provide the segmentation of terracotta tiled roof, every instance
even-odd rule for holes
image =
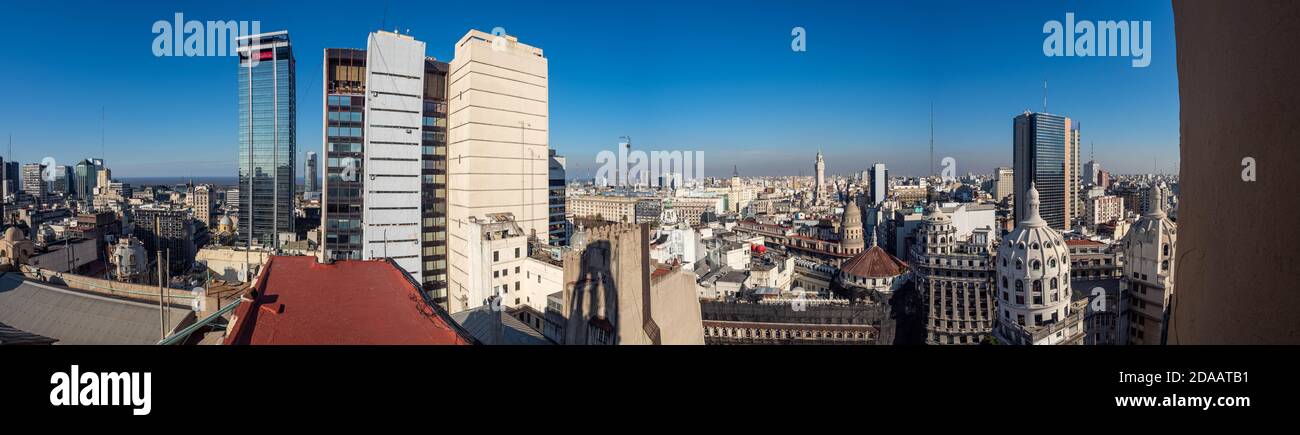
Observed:
[[[841,265],[841,271],[856,276],[866,278],[882,278],[900,275],[907,271],[908,267],[905,263],[886,252],[878,246],[873,246],[856,255]]]
[[[323,264],[308,256],[275,256],[270,259],[257,279],[257,285],[248,293],[252,300],[243,302],[236,310],[235,321],[224,344],[474,344],[474,339],[437,305],[427,305],[416,283],[393,263],[387,260],[354,260]]]

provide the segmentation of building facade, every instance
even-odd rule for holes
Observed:
[[[470,217],[484,218],[490,214],[509,213],[528,237],[543,241],[547,237],[550,220],[549,205],[549,113],[548,62],[541,49],[522,43],[512,35],[494,35],[472,29],[457,42],[448,80],[448,197],[449,299],[466,298],[471,291],[468,282],[470,240],[479,236],[471,232]]]
[[[1166,215],[1159,204],[1163,197],[1163,190],[1157,186],[1149,188],[1147,212],[1136,222],[1122,241],[1124,252],[1123,277],[1120,290],[1119,342],[1129,344],[1165,344],[1167,339],[1165,326],[1167,322],[1170,309],[1170,301],[1174,293],[1175,256],[1177,245],[1177,227]]]
[[[323,257],[330,259],[391,258],[420,282],[430,298],[441,304],[446,304],[447,260],[446,242],[447,64],[425,56],[425,43],[397,33],[377,32],[369,37],[367,50],[333,48],[324,50],[325,124],[323,151],[327,159],[322,188]]]
[[[549,153],[548,169],[549,177],[549,199],[548,203],[549,211],[548,233],[549,239],[549,244],[557,246],[567,246],[569,242],[569,227],[566,217],[567,210],[566,201],[566,170],[567,164],[565,156],[558,156],[553,148]]]
[[[296,64],[288,33],[284,31],[263,34],[245,36],[237,38],[239,59],[238,84],[239,130],[239,182],[241,187],[238,202],[239,240],[243,245],[278,246],[278,233],[294,233],[294,202],[296,158]]]
[[[1077,166],[1074,162],[1077,144],[1077,131],[1070,118],[1054,114],[1026,112],[1014,118],[1013,162],[1015,192],[1026,192],[1034,184],[1041,195],[1041,216],[1051,228],[1062,230],[1070,228],[1072,218],[1075,214],[1077,187]],[[1016,201],[1014,217],[1016,222],[1024,221],[1028,216],[1027,205],[1022,201]]]
[[[993,232],[991,228],[976,229],[965,239],[959,237],[951,218],[933,203],[927,211],[910,252],[917,286],[923,301],[926,317],[926,344],[978,344],[984,342],[991,332],[996,321],[998,305],[993,286],[995,272],[992,254]]]
[[[1014,178],[1014,169],[1010,167],[998,167],[995,172],[995,182],[993,195],[995,200],[999,202],[1013,196],[1015,187]]]

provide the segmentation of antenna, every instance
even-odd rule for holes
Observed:
[[[1091,143],[1090,156],[1090,160],[1095,162],[1095,141],[1090,141]]]
[[[101,108],[101,159],[106,159],[105,151],[106,135],[106,109],[103,105]]]
[[[1048,114],[1048,81],[1044,79],[1043,88],[1043,112]]]
[[[931,176],[933,176],[935,171],[934,160],[934,108],[933,101],[931,101],[930,110],[930,164],[929,171]]]

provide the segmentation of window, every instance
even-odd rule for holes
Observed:
[[[1017,259],[1016,262],[1015,266],[1016,270],[1020,270],[1023,269],[1023,264],[1021,260]]]
[[[515,258],[519,258],[520,256],[520,248],[516,247],[514,251],[514,254]]]

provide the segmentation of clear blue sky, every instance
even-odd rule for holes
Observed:
[[[571,176],[588,176],[598,150],[614,149],[619,136],[630,135],[639,149],[704,150],[708,175],[730,174],[733,163],[746,175],[809,174],[818,147],[827,155],[829,172],[843,174],[864,169],[871,161],[885,161],[895,173],[919,173],[928,165],[929,104],[935,104],[936,158],[957,157],[959,174],[1011,163],[1011,119],[1025,109],[1042,110],[1043,80],[1050,81],[1049,110],[1082,122],[1085,160],[1094,141],[1098,160],[1113,172],[1149,172],[1156,158],[1162,171],[1176,170],[1178,154],[1178,95],[1171,5],[1166,1],[709,1],[583,2],[533,1],[445,2],[392,0],[387,8],[387,29],[399,28],[428,43],[430,55],[449,61],[455,41],[471,27],[489,32],[496,26],[545,51],[550,63],[551,147],[570,157]],[[0,105],[0,140],[13,133],[15,158],[26,163],[51,155],[64,165],[100,153],[100,107],[107,108],[107,162],[117,176],[230,176],[237,171],[236,61],[228,57],[153,57],[151,25],[180,11],[193,20],[261,20],[262,31],[289,30],[298,62],[298,154],[321,149],[321,55],[323,47],[364,47],[367,33],[381,27],[385,0],[292,2],[197,1],[139,2],[3,2],[5,60],[0,72],[7,104]],[[1043,56],[1044,21],[1062,20],[1071,11],[1081,20],[1152,20],[1152,62],[1148,68],[1132,68],[1127,58]],[[807,29],[807,52],[790,50],[792,27]]]

